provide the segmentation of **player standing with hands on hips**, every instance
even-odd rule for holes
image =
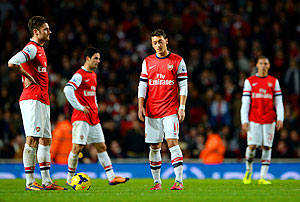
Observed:
[[[245,153],[246,172],[243,181],[244,184],[250,184],[251,182],[253,162],[257,146],[262,146],[261,167],[259,184],[271,184],[271,182],[265,179],[267,174],[271,160],[272,145],[275,132],[275,127],[278,131],[283,127],[284,111],[281,88],[277,79],[267,74],[270,67],[270,63],[268,58],[264,56],[260,56],[257,61],[256,68],[257,66],[257,74],[246,79],[244,83],[241,112],[242,131],[247,132],[247,142],[248,146]],[[275,105],[276,112],[274,109],[274,103]]]
[[[114,185],[127,182],[130,178],[124,178],[119,176],[115,176],[111,161],[107,153],[105,141],[98,113],[98,107],[96,95],[97,83],[97,76],[94,71],[98,66],[100,62],[100,51],[95,48],[87,48],[84,52],[85,64],[78,70],[76,72],[64,88],[64,92],[67,99],[74,109],[72,115],[72,119],[71,121],[73,126],[72,131],[72,149],[68,158],[68,174],[66,184],[70,185],[72,177],[74,176],[78,163],[78,155],[82,150],[86,144],[91,144],[96,148],[98,159],[105,171],[110,185]]]
[[[170,52],[167,48],[168,40],[165,33],[162,29],[157,29],[151,33],[151,43],[156,53],[145,58],[142,64],[142,71],[140,76],[140,80],[138,88],[138,116],[141,121],[145,121],[145,142],[150,144],[150,148],[149,159],[152,175],[154,179],[154,185],[150,190],[160,190],[162,182],[160,177],[161,161],[161,144],[165,138],[171,154],[171,159],[175,174],[175,183],[171,188],[171,190],[183,190],[183,181],[182,177],[183,173],[183,154],[178,144],[179,134],[179,124],[185,119],[185,107],[188,91],[188,85],[187,81],[188,77],[187,73],[187,69],[183,58],[176,54]],[[146,108],[144,108],[144,103],[148,89],[148,92],[146,104]],[[180,101],[178,104],[178,90],[179,89]]]
[[[23,161],[26,179],[26,185],[25,190],[67,190],[53,183],[50,177],[50,166],[51,162],[50,152],[51,136],[50,113],[50,105],[48,89],[48,84],[49,82],[47,68],[47,59],[44,50],[44,44],[49,41],[51,32],[49,26],[45,17],[39,16],[33,16],[28,23],[28,27],[32,37],[29,43],[25,46],[23,50],[14,55],[8,62],[8,67],[17,73],[22,75],[22,79],[24,88],[19,101],[23,122],[26,137],[26,141],[23,153]],[[36,156],[40,167],[42,179],[42,186],[35,181],[34,172],[36,161]]]

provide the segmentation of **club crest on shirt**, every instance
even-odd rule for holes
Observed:
[[[167,65],[169,71],[171,71],[173,68],[173,63],[172,65],[171,63]]]
[[[36,127],[36,131],[39,132],[40,132],[40,127]]]
[[[274,85],[270,82],[268,82],[268,87],[272,87]]]
[[[84,136],[82,135],[81,134],[80,139],[83,140]]]

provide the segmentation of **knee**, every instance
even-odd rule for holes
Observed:
[[[37,148],[39,142],[39,138],[30,136],[26,137],[26,144],[27,144],[31,147],[33,148]]]
[[[46,146],[50,146],[52,141],[51,142],[51,138],[39,138],[39,144]]]
[[[160,143],[155,143],[157,144],[152,144],[150,145],[151,149],[160,149],[161,147]]]
[[[272,147],[262,146],[262,149],[265,150],[270,150],[271,148]]]
[[[176,139],[169,139],[167,140],[168,148],[171,148],[177,145],[178,145],[178,140]]]
[[[106,144],[104,143],[98,143],[93,145],[95,146],[98,153],[101,153],[106,151],[107,149]]]
[[[256,145],[250,145],[248,146],[251,151],[254,151],[256,149]]]
[[[72,147],[72,152],[73,154],[77,154],[78,156],[79,152],[81,152],[84,147],[84,145],[73,144]]]

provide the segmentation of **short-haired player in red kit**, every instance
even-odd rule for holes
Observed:
[[[145,58],[142,64],[142,71],[140,76],[140,80],[138,88],[138,116],[141,121],[145,121],[145,142],[150,144],[150,148],[149,159],[152,175],[154,179],[154,185],[150,190],[160,190],[162,182],[160,178],[161,160],[161,144],[164,138],[166,139],[171,155],[171,159],[175,174],[175,183],[171,188],[171,190],[183,190],[183,155],[178,143],[179,135],[179,124],[185,119],[185,107],[188,90],[187,78],[188,78],[186,65],[182,57],[176,54],[171,52],[167,49],[168,39],[164,31],[160,29],[151,32],[151,43],[156,53]],[[147,94],[146,108],[144,108],[144,101]],[[180,98],[178,100],[178,89]]]
[[[252,166],[257,146],[262,146],[261,166],[259,184],[271,184],[271,181],[266,180],[266,176],[270,165],[271,159],[272,146],[275,132],[275,127],[278,131],[283,127],[284,111],[281,88],[277,79],[267,74],[270,67],[270,63],[268,58],[264,56],[260,56],[257,61],[256,68],[257,66],[257,74],[249,77],[245,80],[244,84],[242,101],[241,112],[242,131],[247,132],[247,147],[245,156],[246,172],[243,181],[244,184],[250,184],[252,176]]]
[[[23,153],[23,158],[26,180],[25,190],[66,190],[66,188],[61,187],[52,182],[50,175],[50,166],[51,162],[50,151],[51,138],[50,111],[50,104],[48,90],[48,84],[49,82],[47,68],[47,59],[44,50],[44,44],[49,41],[51,32],[49,26],[45,17],[41,16],[34,16],[29,20],[28,25],[29,30],[32,36],[29,43],[19,52],[8,61],[8,67],[17,73],[22,75],[22,79],[24,88],[19,101],[26,137],[26,141]],[[36,157],[40,167],[42,179],[42,186],[35,181],[34,172],[36,161]]]
[[[72,119],[71,121],[73,126],[72,131],[72,149],[69,155],[68,162],[68,174],[66,184],[70,185],[72,177],[73,177],[77,169],[79,154],[86,144],[92,144],[96,149],[99,162],[104,169],[110,185],[115,185],[127,182],[129,178],[120,177],[115,175],[111,161],[106,150],[106,146],[103,132],[98,114],[98,107],[96,94],[97,84],[97,76],[94,71],[98,66],[100,62],[100,52],[98,49],[90,47],[85,50],[84,54],[85,64],[78,70],[75,73],[64,88],[64,92],[67,99],[74,109],[72,115]]]

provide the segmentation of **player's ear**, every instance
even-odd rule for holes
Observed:
[[[37,35],[39,31],[38,29],[33,29],[33,35]]]
[[[166,44],[168,44],[168,38],[164,39],[166,40]]]

